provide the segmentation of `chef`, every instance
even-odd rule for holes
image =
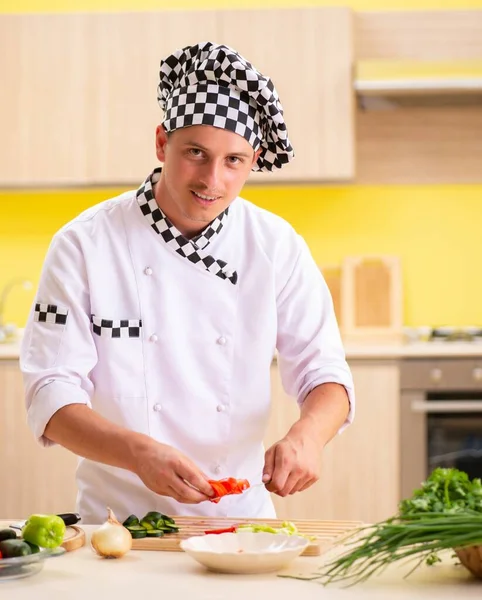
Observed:
[[[285,496],[306,490],[318,479],[322,448],[352,421],[354,412],[353,382],[345,358],[329,290],[303,239],[281,218],[254,205],[238,196],[251,171],[274,171],[289,162],[293,156],[279,98],[272,82],[230,47],[207,42],[183,48],[161,61],[158,100],[166,118],[156,129],[156,153],[159,163],[138,188],[92,206],[56,233],[49,248],[23,340],[20,363],[24,378],[28,424],[42,447],[58,444],[80,456],[77,471],[78,509],[85,523],[103,523],[109,505],[119,518],[155,510],[171,515],[196,515],[265,518],[276,516],[270,492]],[[300,416],[282,439],[267,449],[262,445],[270,412],[270,366],[276,351],[284,389],[299,403]],[[223,497],[219,503],[211,502],[213,492],[208,479],[245,478],[254,486],[242,494]]]

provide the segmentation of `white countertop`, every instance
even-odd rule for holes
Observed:
[[[448,557],[442,562],[431,567],[422,567],[405,580],[402,576],[408,572],[407,568],[387,570],[384,574],[366,583],[343,589],[331,585],[323,587],[316,581],[303,581],[278,577],[277,574],[249,575],[229,575],[210,573],[186,554],[182,552],[132,551],[121,559],[103,559],[95,555],[88,544],[82,548],[59,557],[46,560],[42,571],[28,578],[0,582],[0,595],[11,600],[30,600],[34,598],[79,600],[109,598],[138,598],[194,600],[253,600],[271,598],[278,600],[292,600],[299,598],[306,600],[389,600],[403,598],[414,600],[446,599],[451,600],[455,598],[480,599],[482,591],[482,581],[477,581],[461,566],[455,566],[454,561]],[[308,575],[333,556],[329,554],[321,557],[299,557],[283,573]],[[83,526],[88,538],[94,526]]]
[[[436,342],[418,342],[403,344],[394,344],[388,345],[372,343],[371,344],[357,343],[349,343],[345,344],[345,351],[348,360],[353,359],[395,359],[413,357],[423,357],[430,358],[445,357],[449,358],[466,357],[482,358],[482,342],[448,342],[438,341]],[[15,360],[19,358],[20,345],[20,341],[14,343],[0,344],[0,359],[11,360]]]
[[[4,359],[8,360],[13,359],[18,359],[20,351],[20,340],[16,343],[0,343],[0,359]]]
[[[345,351],[348,359],[388,359],[411,358],[435,358],[482,357],[482,342],[449,342],[438,341],[434,342],[416,342],[404,344],[381,345],[373,344],[345,344]]]

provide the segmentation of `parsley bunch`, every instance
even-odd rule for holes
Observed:
[[[436,468],[422,484],[420,488],[415,490],[411,498],[402,500],[399,505],[399,516],[404,517],[422,513],[443,513],[452,514],[464,511],[474,511],[482,513],[482,485],[481,480],[477,478],[470,480],[467,474],[454,468]]]

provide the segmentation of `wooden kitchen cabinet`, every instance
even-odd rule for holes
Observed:
[[[400,492],[399,411],[399,367],[395,361],[353,360],[350,364],[355,382],[356,402],[356,415],[354,423],[329,443],[323,451],[320,481],[304,492],[283,498],[272,495],[279,518],[286,519],[327,519],[360,520],[367,522],[376,522],[396,513]],[[271,373],[272,383],[272,414],[266,438],[267,447],[284,436],[293,422],[298,418],[299,411],[295,400],[287,396],[282,387],[277,366],[273,364]]]
[[[21,518],[33,513],[49,513],[70,512],[75,510],[76,491],[75,474],[77,459],[75,455],[60,447],[44,449],[38,445],[26,423],[26,415],[22,377],[17,360],[0,360],[0,472],[2,480],[0,499],[0,516],[7,518]]]
[[[276,173],[253,173],[250,181],[330,181],[349,180],[354,177],[354,95],[352,87],[353,42],[352,23],[352,11],[347,8],[296,8],[298,9],[234,10],[219,11],[220,41],[233,47],[255,65],[258,70],[272,79],[278,92],[283,109],[289,136],[295,152],[295,159]]]
[[[155,128],[163,118],[157,100],[160,59],[178,48],[201,41],[223,42],[240,51],[261,70],[272,76],[280,94],[296,157],[290,165],[271,174],[253,174],[253,181],[332,181],[352,178],[354,169],[354,119],[351,71],[353,48],[350,9],[322,9],[214,11],[166,11],[131,13],[36,14],[0,15],[0,51],[10,59],[0,63],[0,77],[4,91],[0,122],[4,143],[0,152],[0,187],[91,185],[139,185],[157,163],[155,152]]]
[[[160,60],[177,49],[205,40],[216,40],[218,31],[217,22],[217,13],[213,11],[167,11],[151,13],[96,14],[92,34],[97,60],[92,75],[92,84],[96,89],[94,108],[95,119],[89,132],[89,147],[92,154],[92,170],[94,183],[123,183],[140,185],[158,162],[155,152],[155,129],[162,120],[163,114],[157,100],[157,90],[159,79]]]

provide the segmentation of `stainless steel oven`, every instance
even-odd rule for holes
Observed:
[[[468,473],[470,477],[482,477],[482,357],[475,357],[430,359],[418,358],[408,358],[401,361],[401,494],[404,499],[410,495],[436,466],[455,467]]]

